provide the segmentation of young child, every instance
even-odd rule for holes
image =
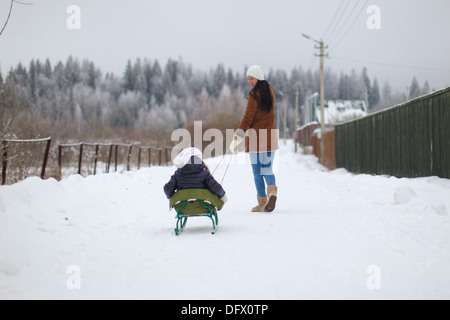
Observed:
[[[224,203],[227,202],[227,197],[225,192],[221,185],[216,181],[205,164],[202,159],[202,154],[200,150],[196,148],[185,148],[173,161],[174,165],[178,168],[172,176],[170,180],[164,187],[164,191],[168,199],[170,199],[176,191],[187,189],[207,189],[219,197]]]

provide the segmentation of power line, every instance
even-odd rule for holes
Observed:
[[[345,0],[341,0],[341,1],[338,8],[337,9],[334,15],[322,37],[323,40],[325,38],[327,34],[334,22],[338,15],[338,14],[343,6]]]
[[[389,67],[404,68],[412,69],[427,70],[445,72],[449,72],[450,74],[450,69],[442,69],[425,67],[406,65],[401,65],[397,64],[385,63],[370,61],[354,59],[345,58],[337,57],[333,57],[330,59],[339,60],[348,61],[352,62],[365,63],[369,64],[380,65]]]
[[[14,2],[19,4],[26,5],[33,5],[33,3],[26,2],[16,1],[18,0],[13,0]]]
[[[33,5],[33,3],[20,2],[20,1],[15,0],[11,0],[9,12],[5,23],[4,24],[0,32],[0,36],[1,36],[5,29],[10,19],[13,8],[14,3],[20,4],[23,5]]]
[[[342,41],[347,35],[356,22],[360,16],[362,12],[366,6],[368,4],[369,0],[366,0],[363,4],[359,11],[355,17],[353,21],[349,26],[345,32],[339,39],[337,42],[334,42],[333,48],[336,48]],[[353,8],[351,13],[348,17],[348,19],[350,19],[355,11],[356,7],[357,9],[358,1]]]
[[[329,38],[333,39],[332,38],[332,37],[337,29],[338,31],[339,29],[338,27],[351,1],[349,0],[348,0],[340,16],[334,28],[329,36]],[[345,22],[344,23],[345,25]]]
[[[10,7],[6,22],[5,23],[3,27],[0,32],[0,36],[2,34],[5,29],[7,24],[8,24],[13,8],[14,1],[12,0],[11,0]]]

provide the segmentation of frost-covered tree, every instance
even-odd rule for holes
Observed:
[[[195,121],[199,120],[222,129],[226,126],[234,127],[237,120],[242,117],[250,89],[245,76],[248,67],[244,66],[241,73],[228,69],[221,63],[206,72],[194,69],[190,64],[184,62],[181,58],[177,60],[169,59],[163,69],[157,60],[142,59],[130,60],[126,62],[123,74],[117,76],[107,71],[104,76],[91,60],[80,61],[70,55],[66,61],[57,61],[53,68],[48,58],[44,63],[38,60],[32,60],[27,70],[21,63],[11,70],[5,78],[0,78],[0,112],[5,113],[6,108],[14,105],[52,121],[56,125],[72,124],[89,132],[92,126],[104,126],[113,129],[118,128],[132,132],[136,130],[156,130],[160,128],[169,131],[179,127],[187,127]],[[328,68],[325,72],[325,89],[326,99],[358,100],[368,98],[371,106],[376,106],[379,100],[377,109],[391,106],[395,103],[404,101],[402,93],[392,93],[389,84],[385,82],[381,98],[376,78],[371,86],[368,70],[335,73]],[[303,104],[307,96],[320,91],[320,70],[304,70],[299,66],[287,73],[286,70],[272,69],[267,73],[268,79],[275,91],[278,107],[287,103],[290,131],[295,127],[293,123],[296,91],[299,87],[299,107]],[[430,90],[427,82],[420,90],[420,95]]]
[[[421,95],[425,95],[430,93],[430,87],[428,81],[425,81],[423,88],[421,90]]]
[[[420,96],[421,94],[421,90],[418,82],[416,78],[417,77],[414,77],[410,86],[409,91],[409,98],[412,99],[413,99]]]
[[[379,104],[380,100],[380,91],[378,83],[378,81],[375,77],[375,79],[368,98],[370,110],[369,111],[375,110],[376,106]]]

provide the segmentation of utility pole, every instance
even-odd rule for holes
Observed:
[[[323,41],[320,41],[319,46],[320,52],[319,56],[320,56],[320,89],[321,111],[321,163],[324,164],[325,150],[325,125],[324,106],[324,102],[325,98],[324,95],[324,64],[325,50]]]
[[[297,135],[298,117],[298,112],[299,94],[299,90],[298,86],[296,90],[295,107],[295,115],[294,132],[294,136],[295,150],[295,154],[297,151]]]
[[[324,89],[324,58],[329,56],[325,53],[325,49],[328,49],[328,46],[325,46],[322,40],[318,41],[305,34],[302,35],[306,38],[313,41],[319,44],[319,46],[315,46],[315,48],[320,50],[320,54],[315,56],[320,56],[320,89],[321,111],[321,147],[320,145],[321,153],[320,161],[323,165],[324,162],[325,146],[325,125],[324,108],[325,104]]]
[[[287,133],[287,108],[288,104],[287,99],[285,99],[284,106],[284,121],[283,119],[284,125],[284,145],[286,145]]]
[[[369,111],[369,104],[368,89],[367,84],[365,84],[365,105],[366,103],[365,109],[368,115]]]

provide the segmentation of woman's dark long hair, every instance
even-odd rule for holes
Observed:
[[[272,108],[274,107],[274,103],[270,85],[267,81],[263,80],[258,80],[257,84],[255,86],[250,92],[250,96],[251,96],[257,100],[259,106],[263,111],[267,113],[271,112]]]

